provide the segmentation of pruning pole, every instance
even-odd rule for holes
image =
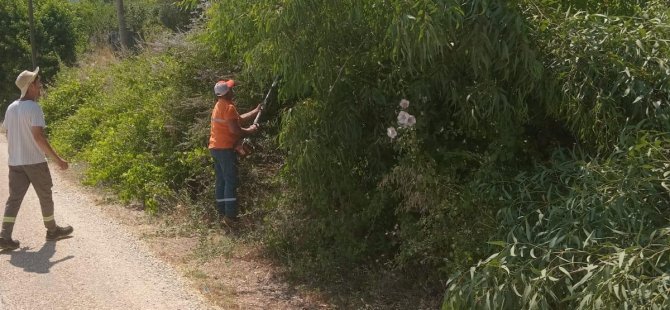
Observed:
[[[255,119],[254,120],[253,124],[258,125],[259,123],[260,117],[262,112],[265,107],[270,96],[273,90],[277,86],[279,79],[280,78],[276,77],[273,82],[271,87],[267,93],[261,105],[259,113],[257,114]]]

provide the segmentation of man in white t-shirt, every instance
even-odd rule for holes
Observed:
[[[6,203],[0,236],[0,250],[12,250],[19,247],[19,242],[12,239],[12,233],[15,221],[24,197],[31,183],[39,199],[45,226],[47,230],[46,238],[49,242],[65,238],[71,234],[74,229],[70,226],[61,227],[57,225],[54,216],[54,205],[52,197],[52,181],[45,155],[53,159],[60,169],[64,170],[68,168],[68,163],[59,156],[51,146],[46,137],[44,130],[46,126],[43,112],[37,101],[41,94],[41,82],[38,74],[39,68],[34,71],[24,71],[16,78],[16,85],[21,91],[21,98],[8,105],[3,124],[7,136],[8,146],[9,184],[9,197]]]

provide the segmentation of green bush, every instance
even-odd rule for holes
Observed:
[[[544,106],[549,115],[565,123],[576,136],[586,145],[598,148],[610,149],[623,128],[647,118],[659,110],[670,89],[670,70],[667,63],[670,52],[670,46],[665,39],[670,33],[666,26],[668,21],[668,10],[651,4],[641,12],[632,16],[613,16],[589,13],[584,11],[570,12],[548,8],[544,10],[532,9],[527,12],[538,27],[534,29],[543,55],[546,71],[555,77],[552,82],[561,92],[561,98],[547,98],[553,100],[560,100],[560,105],[548,100]]]
[[[288,1],[277,7],[273,1],[244,4],[222,0],[212,8],[208,41],[222,57],[242,60],[242,75],[262,79],[275,74],[282,76],[281,96],[287,109],[282,119],[279,143],[286,156],[283,178],[290,192],[280,214],[293,214],[293,218],[279,215],[288,222],[278,226],[276,236],[290,238],[276,241],[278,254],[285,252],[285,246],[299,252],[313,253],[306,260],[322,255],[324,265],[334,260],[345,265],[357,264],[379,255],[398,256],[399,267],[409,267],[412,261],[430,261],[431,267],[443,268],[443,257],[466,248],[474,248],[470,242],[462,243],[463,248],[454,248],[450,237],[443,237],[446,232],[455,231],[472,207],[459,203],[468,193],[436,183],[461,181],[478,171],[476,167],[461,166],[452,170],[440,168],[449,164],[450,152],[463,153],[474,152],[477,158],[514,161],[528,116],[528,103],[542,77],[542,65],[531,45],[524,19],[515,7],[496,1],[441,2],[421,1],[411,4],[404,1]],[[402,97],[412,101],[419,122],[416,129],[418,162],[405,166],[397,163],[402,156],[385,141],[384,133],[394,117],[393,109]],[[428,178],[432,180],[415,184],[414,190],[427,193],[421,210],[401,207],[408,195],[396,194],[397,181],[380,188],[382,181],[402,171],[434,171]],[[459,220],[444,215],[445,210],[464,216]],[[425,248],[431,248],[429,258],[423,258]]]
[[[67,70],[60,74],[43,102],[45,114],[52,124],[51,135],[54,146],[65,155],[87,163],[86,179],[89,184],[107,184],[117,191],[124,201],[140,200],[150,210],[157,211],[160,203],[174,192],[178,191],[192,174],[201,172],[203,168],[196,168],[203,162],[194,158],[195,153],[199,157],[203,155],[198,149],[204,148],[204,143],[193,149],[184,148],[180,146],[195,116],[174,113],[191,92],[186,92],[175,74],[180,71],[178,59],[166,53],[162,55],[148,54],[106,67],[94,66]],[[189,122],[180,122],[179,117],[185,117]]]
[[[595,1],[383,1],[259,1],[244,4],[223,0],[211,7],[207,40],[219,56],[239,61],[242,76],[267,81],[271,75],[281,75],[283,83],[280,94],[284,102],[279,144],[286,157],[282,178],[287,190],[275,216],[274,252],[292,262],[294,253],[304,253],[300,262],[327,269],[335,262],[344,266],[354,266],[379,256],[392,257],[396,267],[414,270],[424,263],[437,279],[445,280],[450,272],[485,257],[489,250],[482,241],[496,238],[497,213],[520,195],[515,189],[525,174],[534,175],[558,148],[575,149],[594,158],[615,151],[614,142],[628,126],[642,122],[644,130],[667,130],[668,79],[667,11],[662,1],[612,1],[605,5]],[[394,125],[396,105],[402,97],[410,101],[417,123],[401,142],[387,143],[386,128]],[[539,182],[538,192],[546,193],[554,184]],[[489,179],[506,184],[493,193]],[[570,158],[564,164],[577,164],[577,158]]]
[[[530,169],[524,169],[512,177],[481,179],[481,197],[489,201],[499,200],[503,207],[497,215],[498,232],[490,237],[492,246],[501,246],[502,250],[490,249],[490,256],[472,267],[452,276],[447,290],[443,309],[479,308],[667,308],[666,248],[667,211],[660,206],[667,205],[667,167],[669,71],[666,66],[668,54],[667,31],[668,10],[658,2],[651,1],[632,10],[629,16],[604,15],[556,8],[531,6],[524,12],[532,22],[533,36],[537,41],[549,79],[547,89],[561,90],[554,96],[544,97],[539,120],[548,116],[564,124],[578,144],[573,152],[566,150],[557,153],[547,162],[538,162]],[[531,115],[538,115],[537,106]]]
[[[211,91],[212,81],[227,73],[210,69],[227,67],[221,62],[216,62],[208,50],[177,35],[165,42],[159,42],[163,47],[159,52],[147,51],[137,56],[109,64],[90,63],[60,72],[41,103],[47,120],[51,142],[62,155],[85,164],[85,180],[87,184],[107,186],[115,191],[124,202],[141,202],[148,211],[156,212],[169,207],[174,196],[184,194],[198,203],[211,202],[213,181],[213,171],[207,145],[209,134],[209,117],[214,101]],[[240,98],[248,97],[242,89]],[[247,106],[242,102],[241,110]]]
[[[484,194],[488,196],[499,195],[507,206],[499,211],[498,220],[500,241],[490,241],[491,245],[503,247],[487,259],[451,279],[446,295],[444,309],[481,308],[522,308],[535,309],[558,308],[617,308],[621,307],[664,308],[670,303],[665,288],[669,283],[666,275],[670,267],[667,263],[667,225],[668,209],[660,207],[667,205],[670,188],[667,183],[670,136],[666,133],[639,131],[639,127],[626,129],[615,151],[607,156],[592,157],[584,154],[559,152],[547,165],[539,165],[532,171],[518,175],[512,183],[506,180],[492,180],[485,182],[488,189]]]

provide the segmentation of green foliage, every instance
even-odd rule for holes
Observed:
[[[124,2],[126,21],[126,25],[129,31],[133,34],[135,41],[140,41],[153,42],[165,32],[176,32],[188,30],[191,25],[191,21],[190,16],[198,9],[181,8],[177,7],[174,0],[133,0]],[[106,26],[113,28],[104,29],[107,33],[116,35],[118,28],[118,23],[115,8],[110,7],[113,12],[114,21]]]
[[[40,50],[39,55],[41,56],[40,63],[45,64],[54,63],[56,66],[60,60],[67,65],[73,65],[76,60],[78,37],[76,26],[76,18],[73,11],[73,7],[67,5],[63,5],[62,1],[51,0],[42,2],[37,12],[39,28],[43,30],[38,32],[36,39],[39,44]],[[47,75],[52,76],[55,72]]]
[[[170,0],[125,0],[124,4],[126,21],[126,26],[133,36],[133,40],[149,39],[158,36],[167,29],[174,30],[185,29],[189,22],[187,16],[191,12],[173,9]],[[115,1],[99,0],[82,0],[75,6],[82,35],[93,47],[118,44],[118,19],[115,5]]]
[[[167,28],[173,31],[181,31],[185,30],[189,28],[191,23],[191,18],[195,11],[197,11],[197,7],[190,9],[187,7],[181,7],[177,6],[177,1],[173,0],[164,0],[159,3],[158,14],[159,19],[162,24]]]
[[[287,155],[284,176],[293,196],[287,203],[302,224],[289,221],[279,229],[288,231],[294,242],[278,242],[349,264],[400,248],[403,254],[398,259],[401,267],[425,254],[422,249],[433,247],[428,261],[438,265],[452,250],[443,233],[454,230],[461,221],[444,216],[444,210],[464,215],[473,208],[457,202],[468,194],[457,189],[435,189],[436,182],[461,180],[454,174],[462,171],[438,169],[450,158],[447,150],[454,146],[466,153],[472,149],[493,153],[493,158],[510,159],[528,116],[527,98],[532,94],[541,77],[542,67],[530,44],[522,16],[504,2],[473,1],[420,1],[410,5],[404,1],[264,1],[244,4],[223,0],[212,8],[208,40],[223,57],[243,60],[241,75],[267,79],[268,73],[282,75],[281,95],[291,108],[283,115],[280,145]],[[418,118],[416,154],[422,154],[417,164],[397,165],[397,155],[382,138],[393,108],[401,97],[414,101]],[[411,195],[393,193],[402,187],[398,181],[403,174],[414,173],[408,180],[420,178],[425,171],[435,172],[423,182],[415,183],[414,191],[435,193],[426,197],[420,211],[396,207],[397,200],[411,199]],[[383,188],[378,185],[385,179],[396,179]],[[397,223],[402,230],[392,238]],[[467,144],[459,143],[465,139],[473,141]]]
[[[591,0],[529,0],[525,1],[521,1],[537,8],[549,8],[565,10],[584,11],[591,13],[600,13],[614,16],[619,15],[625,15],[629,16],[641,11],[642,7],[646,6],[648,2],[652,2],[654,1],[642,0],[609,0],[605,1]]]
[[[45,114],[50,123],[52,143],[62,153],[87,163],[86,181],[91,184],[106,184],[118,192],[120,198],[126,201],[139,200],[149,211],[158,211],[164,201],[196,179],[204,183],[202,173],[206,171],[204,180],[211,182],[208,164],[208,155],[204,150],[204,142],[187,149],[183,143],[196,115],[209,107],[209,99],[198,108],[187,111],[183,101],[194,92],[180,82],[191,74],[185,72],[179,58],[169,52],[162,54],[148,54],[106,67],[94,66],[67,70],[60,74],[43,103]],[[203,191],[202,186],[193,190]]]
[[[390,142],[402,154],[397,163],[381,182],[381,187],[392,195],[397,202],[397,206],[394,211],[397,218],[397,226],[390,233],[399,245],[396,260],[399,265],[419,269],[428,266],[439,269],[439,273],[451,273],[462,267],[475,263],[477,258],[483,255],[486,247],[482,246],[495,230],[495,204],[479,198],[479,188],[471,182],[470,177],[462,174],[462,165],[438,165],[435,159],[426,154],[418,143],[415,128],[399,128],[399,136]],[[491,173],[485,168],[484,158],[473,153],[458,151],[444,153],[453,161],[467,162],[470,166],[483,166],[477,177],[485,178],[484,173]],[[477,218],[477,225],[471,225],[473,218]]]
[[[38,55],[37,60],[44,82],[50,83],[62,65],[71,66],[75,64],[79,54],[89,49],[91,44],[95,46],[113,44],[118,28],[118,22],[113,1],[97,0],[68,1],[46,0],[44,1],[35,1],[36,38]],[[14,85],[15,78],[23,70],[32,68],[27,8],[25,1],[7,0],[0,3],[0,54],[4,62],[0,65],[0,111],[4,111],[10,100],[16,99],[18,91]],[[127,25],[137,39],[148,39],[159,36],[167,28],[177,31],[187,29],[190,24],[190,15],[194,10],[176,9],[170,0],[125,0]]]
[[[669,98],[670,83],[670,68],[667,63],[670,55],[670,46],[666,39],[670,33],[668,26],[668,10],[652,6],[635,16],[620,17],[582,12],[564,12],[560,10],[530,8],[527,12],[539,27],[535,30],[545,58],[545,66],[555,78],[556,87],[560,89],[562,98],[547,98],[553,100],[560,100],[561,104],[546,103],[546,109],[550,115],[566,123],[582,142],[601,148],[611,148],[611,143],[627,124],[636,123],[653,115],[655,110]]]
[[[94,131],[105,118],[105,112],[97,108],[104,97],[100,90],[103,89],[104,79],[103,73],[94,68],[88,68],[80,71],[72,70],[66,70],[60,73],[41,104],[44,112],[50,124],[48,128],[54,147],[60,151],[62,156],[70,157],[82,151],[90,142]]]
[[[444,308],[452,309],[473,308],[583,308],[656,307],[665,308],[670,301],[665,288],[668,284],[667,273],[670,267],[667,263],[667,210],[658,206],[667,205],[669,189],[667,183],[670,136],[666,133],[639,132],[639,127],[629,128],[622,136],[617,149],[608,156],[594,157],[577,153],[570,154],[558,153],[547,165],[537,166],[533,172],[518,175],[512,183],[505,180],[484,181],[488,196],[503,192],[510,194],[499,198],[507,205],[498,215],[500,236],[505,240],[490,243],[503,248],[460,275],[453,278],[447,292]]]
[[[616,152],[613,143],[627,126],[642,122],[641,130],[667,130],[668,75],[667,10],[661,1],[439,1],[324,1],[314,0],[237,2],[222,0],[212,5],[206,39],[220,57],[238,61],[244,78],[268,81],[272,75],[282,75],[281,97],[284,101],[279,144],[287,159],[282,176],[288,191],[276,214],[275,251],[289,260],[295,259],[287,253],[308,253],[312,265],[328,266],[335,260],[346,267],[382,254],[393,257],[396,267],[407,268],[426,263],[443,280],[448,273],[487,256],[483,241],[509,232],[495,232],[504,210],[525,210],[531,202],[508,205],[523,194],[515,189],[523,184],[536,185],[532,193],[554,193],[556,184],[533,178],[561,173],[560,165],[579,167],[579,157],[550,160],[560,166],[544,165],[548,155],[565,146],[598,162],[601,155]],[[393,124],[393,108],[402,97],[410,100],[418,125],[390,145],[382,133]],[[616,229],[633,234],[643,224],[647,233],[659,229],[658,223],[640,222],[638,226],[628,223]],[[586,192],[583,205],[605,201],[606,194]],[[459,284],[454,289],[487,281],[499,281],[484,275]],[[638,203],[653,207],[662,193],[648,192],[653,197]],[[627,163],[619,162],[610,166],[621,176]],[[563,191],[578,191],[585,177],[573,177],[581,182]],[[610,223],[596,222],[586,225],[590,231]],[[561,200],[555,209],[569,212]],[[560,294],[546,289],[544,297]],[[557,228],[543,233],[554,237]],[[637,208],[620,201],[622,208]],[[518,223],[520,219],[511,217],[509,223]],[[492,179],[506,186],[494,186]],[[506,294],[507,302],[516,302]]]
[[[76,6],[76,14],[78,18],[78,23],[81,34],[87,44],[84,44],[84,49],[89,44],[95,45],[107,43],[109,32],[118,31],[118,20],[116,16],[116,12],[112,1],[96,0],[80,0]],[[124,0],[124,4],[128,2]]]
[[[17,75],[21,72],[20,68],[30,68],[30,47],[28,39],[29,31],[27,16],[27,5],[22,1],[4,1],[0,2],[0,54],[3,60],[0,64],[0,105],[3,118],[4,113],[9,100],[17,98],[20,93],[14,84]]]
[[[666,252],[668,212],[659,206],[667,205],[668,127],[667,105],[669,97],[667,60],[668,10],[658,2],[651,1],[630,10],[630,16],[601,15],[552,7],[528,6],[524,12],[533,23],[533,36],[542,54],[549,78],[546,90],[556,89],[561,92],[540,98],[545,111],[533,113],[552,117],[565,124],[584,146],[570,153],[563,151],[555,154],[549,162],[536,165],[512,177],[480,179],[481,197],[489,201],[499,200],[504,207],[498,212],[499,231],[491,237],[491,244],[503,247],[469,270],[452,276],[443,309],[477,308],[664,308],[668,305]]]
[[[35,21],[37,48],[37,58],[38,64],[41,68],[41,74],[45,81],[49,82],[51,78],[59,69],[61,63],[72,64],[76,59],[76,49],[78,42],[78,37],[76,25],[76,19],[72,11],[72,3],[52,0],[35,3]],[[30,32],[28,22],[27,5],[22,1],[8,0],[0,3],[0,49],[3,61],[0,65],[0,109],[3,113],[10,100],[17,99],[19,92],[13,83],[21,71],[32,68],[31,59]]]
[[[375,251],[377,246],[385,246],[385,243],[367,243],[360,240],[383,238],[374,234],[379,225],[384,225],[384,204],[379,204],[366,209],[359,209],[354,206],[370,204],[370,198],[365,196],[364,188],[372,186],[364,171],[370,170],[358,162],[363,155],[354,151],[363,134],[358,122],[359,112],[350,107],[348,115],[334,110],[335,106],[312,101],[301,102],[301,108],[290,111],[283,119],[283,131],[280,136],[280,146],[287,150],[287,156],[284,177],[291,185],[305,190],[289,201],[307,207],[298,209],[300,216],[296,219],[310,218],[310,223],[292,226],[287,232],[320,251],[328,257],[340,259],[342,263],[353,263],[363,255]],[[349,135],[349,139],[333,139],[330,132],[338,132]],[[320,119],[322,112],[333,117],[329,120]],[[323,144],[329,144],[330,152],[324,152]],[[322,120],[325,124],[314,123]],[[319,184],[329,184],[329,186],[319,186]],[[326,113],[323,109],[331,110]],[[327,218],[322,217],[327,214]]]
[[[241,1],[222,0],[211,2],[203,45],[172,47],[162,41],[152,45],[159,53],[147,52],[111,67],[74,69],[60,74],[44,104],[48,119],[54,119],[51,134],[58,149],[89,164],[88,181],[113,186],[123,199],[143,201],[149,210],[156,211],[171,193],[187,191],[192,198],[211,196],[212,173],[206,146],[212,98],[201,96],[217,78],[232,76],[243,82],[238,93],[241,103],[260,96],[274,76],[282,76],[278,104],[266,112],[279,113],[261,142],[269,153],[261,157],[258,170],[283,159],[281,174],[271,183],[282,191],[262,204],[268,212],[264,228],[271,250],[310,281],[332,282],[363,270],[389,267],[438,290],[450,278],[443,308],[557,308],[660,307],[667,305],[667,212],[661,207],[668,204],[669,81],[668,10],[663,1],[449,0],[390,1],[352,0],[275,0]],[[129,22],[132,29],[150,29],[154,12],[147,6],[131,8]],[[400,99],[411,101],[407,112],[417,117],[415,126],[395,125]],[[247,180],[261,180],[254,169],[242,171]],[[200,1],[184,0],[181,7],[196,10]],[[397,127],[398,137],[386,137],[387,127]]]

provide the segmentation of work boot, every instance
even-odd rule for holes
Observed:
[[[62,239],[67,237],[73,232],[73,228],[70,226],[60,227],[62,226],[57,226],[57,228],[53,231],[47,231],[46,238],[47,241],[54,241]]]
[[[10,239],[8,239],[0,238],[0,250],[12,250],[16,249],[20,247],[20,243],[17,241]]]
[[[221,216],[220,219],[220,226],[223,230],[224,231],[228,233],[234,233],[238,231],[239,227],[239,218],[235,217],[236,218],[232,218],[225,216]]]

